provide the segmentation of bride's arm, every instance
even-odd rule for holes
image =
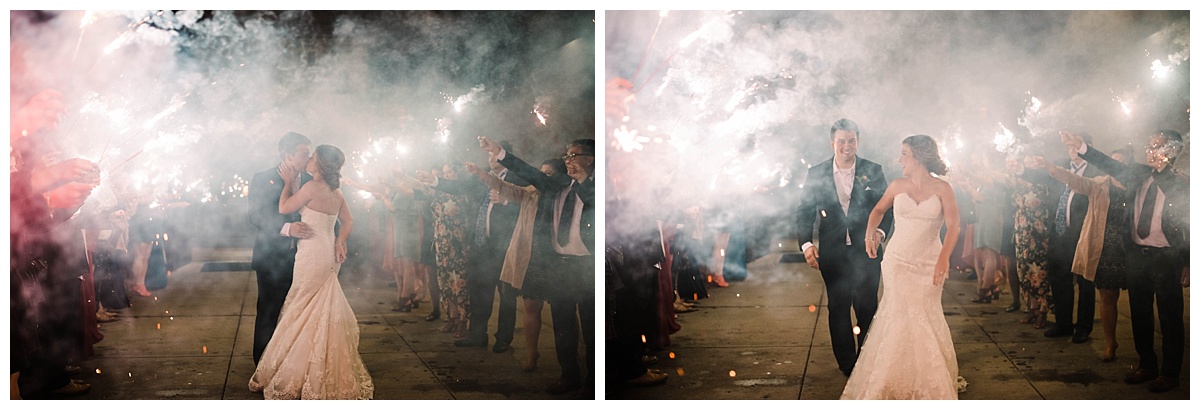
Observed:
[[[868,256],[873,259],[878,256],[878,250],[881,245],[881,235],[878,230],[884,216],[888,210],[892,208],[894,202],[894,198],[897,193],[899,183],[893,182],[887,188],[877,204],[870,213],[867,223],[866,236],[865,243]]]
[[[338,193],[341,198],[341,206],[338,214],[338,218],[340,223],[339,234],[335,241],[335,257],[337,262],[341,263],[345,261],[347,254],[347,241],[353,226],[353,218],[344,197],[339,189]]]
[[[295,194],[291,194],[292,189],[290,180],[285,179],[285,184],[281,193],[278,210],[280,214],[286,215],[298,212],[301,207],[308,203],[312,196],[312,190],[315,184],[307,184],[299,189]]]
[[[960,231],[960,218],[956,200],[952,186],[948,183],[944,183],[940,187],[939,197],[942,202],[943,213],[947,230],[935,267],[933,282],[936,286],[942,284],[948,276],[949,264],[949,258],[955,248]]]

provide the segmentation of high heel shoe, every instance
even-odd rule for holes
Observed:
[[[449,333],[455,331],[455,330],[457,326],[457,320],[449,320],[443,327],[440,331],[442,333]]]
[[[1041,329],[1046,327],[1047,312],[1043,311],[1040,311],[1036,320],[1033,327],[1035,329]]]
[[[986,304],[990,304],[993,299],[993,293],[992,295],[993,288],[982,288],[977,291],[977,298],[970,301],[973,303]]]
[[[459,322],[453,335],[454,338],[459,339],[466,337],[468,330],[468,321],[464,320]]]
[[[537,370],[537,362],[540,355],[535,351],[533,354],[528,356],[522,366],[522,370],[526,372],[532,372]]]
[[[403,298],[398,300],[391,310],[394,312],[410,312],[413,308],[411,299],[407,298]]]
[[[1114,342],[1111,348],[1112,349],[1106,348],[1101,357],[1102,362],[1106,362],[1104,363],[1115,361],[1116,357],[1115,352],[1120,345]]]
[[[1035,322],[1039,314],[1038,309],[1032,309],[1028,311],[1026,316],[1019,321],[1019,323],[1026,324],[1031,324]]]

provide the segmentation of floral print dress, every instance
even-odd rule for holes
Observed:
[[[1017,272],[1020,279],[1021,289],[1028,308],[1036,306],[1045,312],[1051,309],[1050,285],[1047,279],[1049,228],[1051,213],[1048,188],[1044,185],[1034,184],[1018,179],[1013,194],[1016,210],[1014,230]]]
[[[434,192],[431,204],[433,219],[433,241],[436,265],[436,270],[441,292],[441,308],[448,318],[465,322],[468,318],[469,302],[466,284],[466,257],[468,242],[465,227],[464,206],[467,202],[467,197],[438,192]]]

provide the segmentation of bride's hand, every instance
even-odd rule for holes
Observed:
[[[337,263],[342,263],[346,260],[347,256],[347,247],[345,243],[335,243],[335,259]]]
[[[871,259],[877,258],[878,254],[878,250],[881,245],[881,235],[877,232],[873,232],[865,238],[866,251],[868,255]]]
[[[934,273],[933,278],[933,284],[936,286],[941,286],[948,277],[949,264],[948,260],[939,260],[935,265]]]

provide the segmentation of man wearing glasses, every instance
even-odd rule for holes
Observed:
[[[1081,157],[1117,179],[1128,188],[1128,213],[1130,232],[1125,234],[1126,243],[1130,313],[1135,346],[1140,359],[1138,367],[1124,379],[1129,385],[1149,382],[1150,392],[1165,392],[1178,387],[1185,346],[1184,305],[1182,288],[1189,286],[1189,179],[1172,165],[1184,147],[1182,136],[1174,130],[1160,130],[1151,134],[1146,149],[1146,165],[1133,163],[1127,166],[1090,147],[1079,136],[1066,132],[1061,133],[1063,143],[1077,150]],[[1158,358],[1154,350],[1154,308],[1157,304],[1161,327],[1163,356],[1160,369]]]
[[[568,173],[548,175],[508,152],[486,137],[479,137],[480,146],[496,157],[500,164],[535,187],[540,193],[531,260],[521,291],[523,295],[536,297],[543,296],[550,303],[555,339],[556,355],[562,371],[560,379],[547,387],[550,394],[562,394],[584,388],[583,398],[588,398],[594,382],[594,312],[595,306],[594,207],[594,138],[571,141],[563,158]],[[577,325],[582,331],[587,350],[587,374],[581,371],[578,356],[579,333],[576,329]]]

